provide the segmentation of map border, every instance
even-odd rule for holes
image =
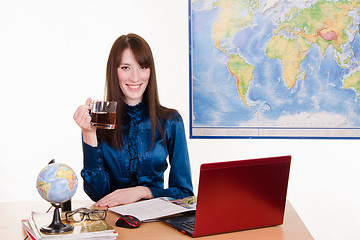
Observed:
[[[360,128],[306,128],[298,127],[300,128],[277,127],[264,127],[260,126],[254,127],[221,127],[203,126],[199,127],[193,126],[193,90],[192,55],[192,38],[193,34],[192,29],[192,4],[191,0],[188,0],[188,20],[189,42],[189,119],[189,123],[190,139],[360,139]]]

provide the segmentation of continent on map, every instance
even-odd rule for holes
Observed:
[[[75,175],[70,171],[68,170],[70,169],[65,169],[59,168],[57,172],[56,173],[56,177],[60,179],[61,178],[63,178],[67,180],[69,189],[71,191],[73,188],[75,184]]]
[[[222,42],[227,39],[231,39],[241,28],[246,26],[249,23],[253,21],[253,15],[254,11],[257,7],[258,1],[251,0],[249,1],[227,0],[220,0],[214,2],[214,7],[219,7],[221,10],[217,20],[213,26],[213,36],[215,47],[217,48],[226,54],[226,48],[229,46]]]
[[[296,82],[296,78],[300,73],[300,66],[301,62],[305,59],[306,55],[301,50],[298,46],[298,42],[293,39],[287,39],[280,36],[276,36],[269,42],[268,46],[266,53],[270,58],[280,58],[283,68],[283,74],[286,84],[289,88],[293,87]]]
[[[228,70],[230,71],[231,75],[235,78],[238,91],[239,94],[245,105],[246,101],[245,96],[248,90],[249,86],[249,82],[252,80],[253,76],[254,66],[251,65],[246,63],[244,59],[240,56],[235,54],[231,54],[229,58],[228,65]]]
[[[355,92],[356,91],[358,97],[360,94],[360,71],[357,71],[349,77],[345,79],[344,80],[344,89],[351,88],[353,88]]]
[[[50,183],[46,183],[41,181],[38,184],[38,186],[41,191],[44,197],[45,196],[47,198],[51,183],[50,185]]]
[[[353,22],[349,12],[360,6],[360,1],[344,1],[334,2],[321,0],[308,7],[303,9],[293,8],[287,15],[285,20],[280,22],[278,27],[274,32],[274,36],[267,46],[266,54],[271,58],[279,58],[283,66],[283,76],[286,83],[289,88],[293,87],[297,80],[297,78],[301,72],[300,65],[307,55],[307,51],[308,47],[302,49],[302,46],[312,44],[319,46],[323,55],[328,47],[331,46],[341,54],[344,52],[343,45],[348,43],[349,38],[347,32],[343,29],[349,29]],[[341,65],[340,60],[338,65]]]

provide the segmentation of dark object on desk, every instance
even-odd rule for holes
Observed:
[[[69,199],[69,200],[63,203],[61,203],[61,207],[62,211],[72,211],[71,203],[71,199]]]
[[[129,228],[137,228],[141,225],[141,221],[135,217],[134,216],[126,215],[122,215],[116,222],[116,226],[120,227]]]
[[[200,175],[198,191],[196,212],[187,213],[177,217],[172,216],[168,217],[160,218],[161,221],[175,228],[185,234],[195,237],[241,230],[259,228],[279,225],[283,223],[290,166],[291,156],[276,157],[202,164],[200,168]],[[195,228],[191,231],[191,225]]]
[[[52,204],[55,208],[54,212],[53,217],[52,223],[48,226],[47,227],[45,226],[41,227],[40,230],[42,233],[46,233],[50,234],[61,233],[72,231],[74,227],[72,225],[68,224],[64,224],[61,220],[60,213],[59,208],[60,210],[60,204],[56,203],[52,203]]]
[[[105,220],[107,215],[107,210],[103,209],[89,209],[85,207],[80,207],[82,208],[75,209],[74,211],[70,211],[65,213],[65,217],[67,222],[81,222],[89,220],[94,222],[96,221]]]

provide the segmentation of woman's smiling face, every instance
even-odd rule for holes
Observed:
[[[129,105],[133,106],[137,104],[142,101],[143,95],[145,91],[149,81],[150,75],[150,68],[146,68],[139,65],[139,64],[136,60],[134,55],[130,48],[128,48],[123,51],[120,64],[117,70],[118,77],[119,81],[119,86],[125,97],[125,102]]]

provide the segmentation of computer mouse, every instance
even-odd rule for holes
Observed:
[[[141,225],[141,221],[137,218],[133,216],[129,215],[122,215],[116,222],[116,226],[120,227],[129,228],[137,228]]]

